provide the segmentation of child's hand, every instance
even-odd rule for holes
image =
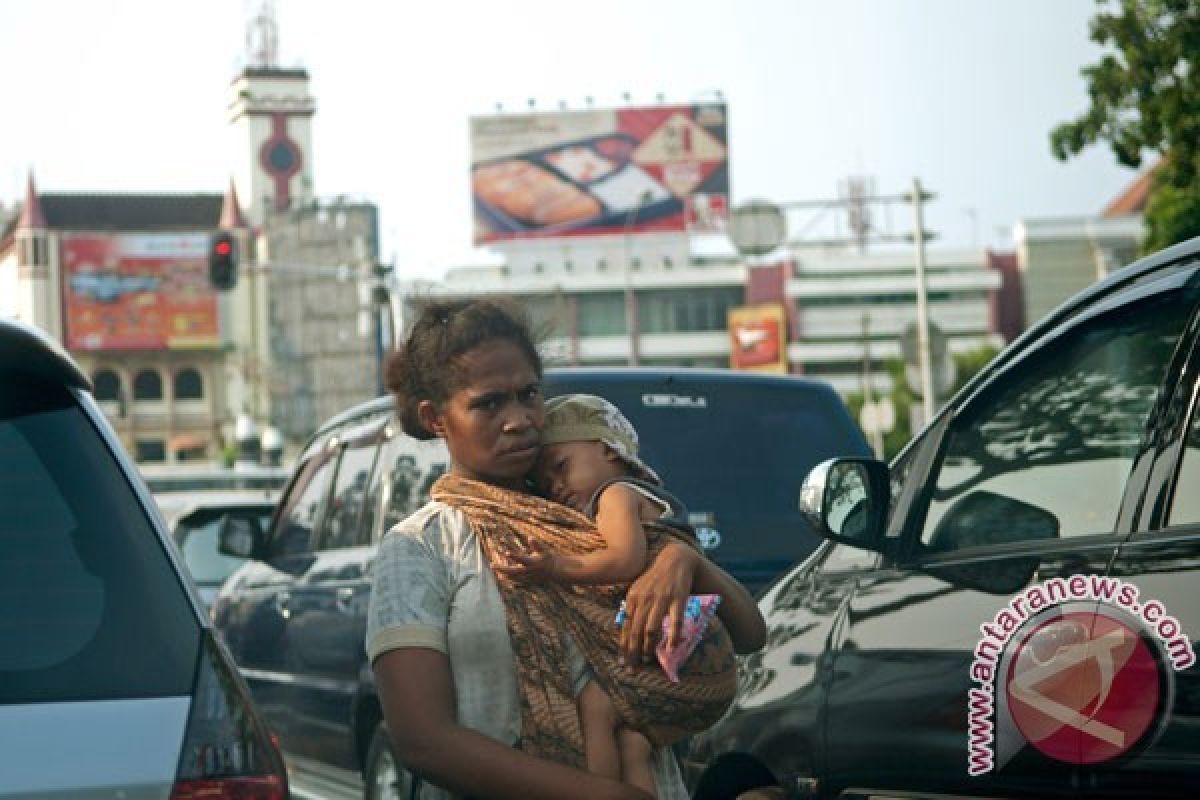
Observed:
[[[495,564],[494,569],[501,574],[513,580],[526,583],[552,582],[558,579],[559,558],[553,551],[536,541],[526,541],[524,552],[508,552],[506,563]]]

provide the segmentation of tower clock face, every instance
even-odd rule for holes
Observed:
[[[287,127],[288,114],[284,112],[271,113],[271,133],[263,143],[259,151],[259,163],[274,184],[273,200],[276,210],[285,210],[291,206],[290,180],[302,169],[303,155],[299,146],[289,135]]]
[[[289,140],[277,140],[271,143],[265,154],[266,167],[270,173],[287,173],[293,170],[299,159],[295,147]]]

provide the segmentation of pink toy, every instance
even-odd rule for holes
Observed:
[[[656,649],[657,658],[665,673],[671,681],[676,683],[680,681],[678,673],[680,667],[697,647],[720,603],[721,597],[716,594],[691,595],[686,604],[678,641],[674,648],[668,648],[666,638],[669,632],[670,618],[663,619],[663,637]],[[624,624],[626,616],[626,606],[622,603],[615,620],[618,629]]]

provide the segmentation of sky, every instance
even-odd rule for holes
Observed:
[[[926,226],[939,236],[931,247],[974,246],[1011,247],[1011,226],[1020,218],[1094,214],[1136,177],[1099,146],[1064,165],[1049,154],[1048,131],[1087,108],[1086,86],[1079,69],[1099,57],[1087,34],[1095,0],[609,0],[603,4],[546,0],[403,2],[276,0],[281,66],[307,67],[318,110],[313,122],[313,173],[317,195],[367,198],[379,206],[383,256],[405,278],[440,278],[448,267],[489,260],[471,246],[468,117],[505,110],[581,108],[589,95],[598,107],[654,103],[660,93],[671,104],[713,99],[719,90],[728,104],[732,205],[757,197],[784,203],[831,198],[847,175],[871,175],[880,194],[906,192],[914,176],[937,195],[926,211]],[[0,77],[6,97],[0,132],[0,204],[20,199],[28,169],[42,191],[222,192],[230,179],[227,87],[245,62],[245,32],[258,0],[0,0]]]

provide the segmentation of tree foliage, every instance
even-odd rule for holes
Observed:
[[[1151,199],[1145,213],[1148,235],[1143,249],[1153,250],[1200,234],[1200,69],[1200,3],[1195,0],[1097,0],[1103,8],[1091,21],[1090,38],[1106,50],[1099,62],[1083,68],[1091,105],[1080,117],[1057,126],[1051,133],[1051,150],[1062,161],[1097,143],[1108,143],[1120,165],[1139,168],[1148,156],[1158,161],[1153,180]]]

